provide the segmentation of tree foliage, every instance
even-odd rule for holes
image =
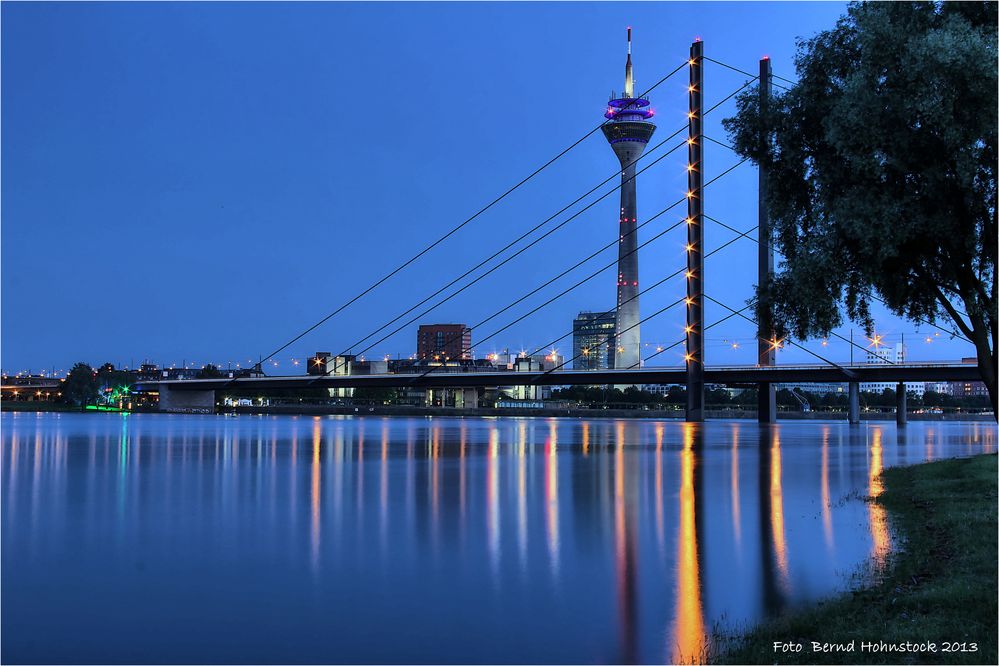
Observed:
[[[372,387],[359,387],[354,389],[353,398],[360,401],[369,401],[373,403],[389,404],[395,400],[397,396],[397,392],[394,388]]]
[[[724,122],[737,152],[770,169],[766,196],[775,232],[773,243],[784,259],[772,283],[758,286],[757,306],[773,305],[775,333],[803,338],[826,334],[843,323],[843,313],[872,331],[871,302],[879,299],[896,315],[925,322],[948,321],[976,346],[980,371],[996,404],[996,180],[997,136],[996,3],[947,2],[853,3],[834,28],[799,43],[796,65],[799,82],[788,91],[775,93],[762,110],[757,92],[747,92],[738,99],[738,115]]]
[[[97,397],[98,388],[96,374],[92,367],[83,362],[78,362],[71,369],[66,378],[62,388],[62,397],[65,402],[83,407],[95,401]]]
[[[224,376],[224,374],[215,364],[207,364],[198,371],[195,378],[202,379],[220,378]]]
[[[104,364],[97,370],[96,379],[96,385],[98,392],[113,389],[132,385],[133,377],[131,373],[123,370],[117,370],[114,365],[108,362]]]

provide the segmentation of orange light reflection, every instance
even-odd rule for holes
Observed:
[[[693,448],[695,424],[683,423],[683,448],[680,455],[681,468],[678,547],[677,562],[677,603],[672,643],[673,647],[672,662],[676,664],[700,659],[706,643],[706,635],[702,603],[696,527],[695,486],[694,480],[696,460]]]

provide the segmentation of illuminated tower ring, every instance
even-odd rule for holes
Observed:
[[[603,133],[620,161],[622,178],[620,192],[619,245],[615,331],[616,336],[612,344],[616,344],[614,368],[619,369],[639,368],[641,363],[640,352],[638,252],[636,174],[636,162],[643,152],[655,130],[655,125],[649,121],[653,114],[647,97],[635,97],[631,58],[631,29],[628,27],[628,51],[624,91],[619,98],[612,93],[605,116],[609,121],[602,126]]]

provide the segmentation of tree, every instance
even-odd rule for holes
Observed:
[[[96,400],[98,390],[97,385],[96,374],[92,367],[85,363],[79,362],[72,367],[63,384],[62,391],[62,396],[65,401],[83,408],[88,404]]]
[[[195,377],[199,379],[220,378],[224,376],[220,369],[213,364],[207,364],[198,371]]]
[[[353,396],[354,400],[367,401],[374,403],[388,404],[395,400],[397,396],[395,388],[371,387],[359,387],[354,389]]]
[[[834,28],[798,43],[796,61],[799,83],[787,92],[773,95],[761,113],[758,93],[746,92],[739,98],[737,116],[723,121],[738,153],[770,169],[766,196],[774,227],[774,245],[785,258],[773,281],[757,288],[758,316],[771,304],[776,335],[804,338],[826,334],[843,323],[843,303],[847,316],[872,332],[871,300],[881,300],[894,315],[929,323],[949,320],[976,348],[980,373],[996,408],[996,243],[997,79],[996,62],[997,12],[995,3],[853,3]]]
[[[107,362],[101,366],[96,372],[96,385],[98,391],[114,390],[123,387],[128,387],[132,382],[133,377],[129,372],[121,370],[117,370],[113,364]]]

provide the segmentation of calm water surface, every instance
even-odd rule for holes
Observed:
[[[845,587],[863,561],[882,558],[895,546],[881,508],[860,499],[883,490],[878,476],[883,467],[997,450],[995,426],[988,423],[913,423],[899,433],[892,424],[786,423],[768,429],[751,422],[713,422],[701,427],[652,420],[500,419],[202,416],[6,413],[2,415],[2,658],[4,663],[365,662],[603,663],[667,662],[698,653],[712,627],[743,627],[783,608],[813,601]]]

